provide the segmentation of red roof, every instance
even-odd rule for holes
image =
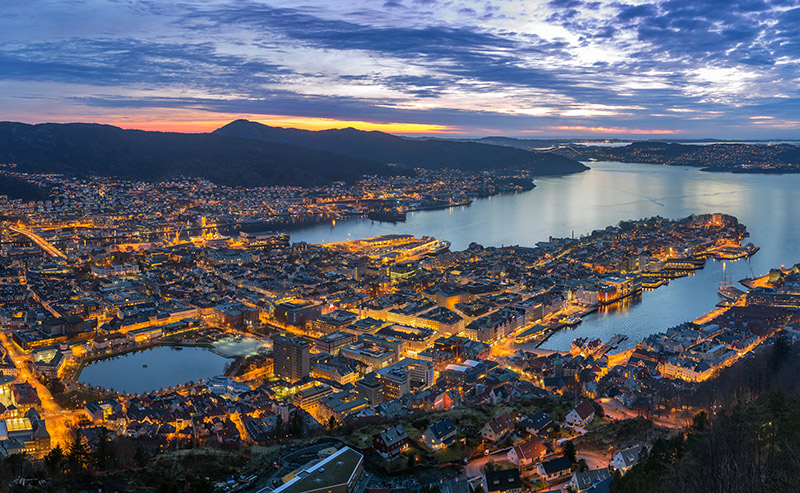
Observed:
[[[591,415],[595,413],[595,409],[589,400],[585,400],[575,408],[576,413],[580,416],[580,418],[584,420],[591,416]]]

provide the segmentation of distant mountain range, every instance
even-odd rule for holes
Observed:
[[[629,145],[616,147],[571,145],[554,149],[550,152],[578,160],[611,161],[699,167],[706,171],[718,171],[738,173],[800,173],[800,146],[789,144],[751,144],[719,143],[703,145],[692,145],[662,142],[635,142]]]
[[[215,134],[270,142],[296,145],[334,153],[359,159],[364,159],[411,168],[419,167],[433,169],[450,168],[476,171],[503,168],[528,168],[536,175],[560,175],[584,171],[588,168],[574,160],[551,154],[546,154],[508,147],[471,142],[436,139],[408,139],[376,131],[367,132],[350,128],[318,131],[273,127],[245,120],[237,120],[213,132]]]
[[[271,127],[239,119],[211,133],[191,134],[126,130],[108,125],[75,123],[34,125],[0,121],[0,164],[15,163],[18,171],[29,172],[60,173],[77,176],[98,175],[150,181],[179,176],[202,177],[223,185],[240,186],[294,185],[313,186],[341,180],[350,181],[366,174],[390,176],[413,174],[413,168],[456,168],[470,170],[525,168],[537,175],[572,174],[587,169],[584,165],[564,156],[537,153],[506,147],[465,142],[407,139],[380,132],[366,132],[353,129],[312,131]]]

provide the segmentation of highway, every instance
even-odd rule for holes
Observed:
[[[65,254],[42,238],[42,237],[24,228],[10,227],[10,230],[26,236],[38,246],[44,250],[47,253],[54,257],[58,257],[64,259],[68,258]]]

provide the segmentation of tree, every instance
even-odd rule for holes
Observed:
[[[47,469],[51,475],[57,475],[60,473],[65,457],[62,449],[58,443],[44,458],[44,463]]]
[[[605,417],[604,416],[604,409],[601,404],[600,404],[596,401],[593,399],[588,400],[594,409],[596,417],[601,418]]]
[[[67,457],[67,468],[70,473],[75,474],[81,472],[85,469],[89,462],[90,452],[81,434],[78,430],[75,430],[73,440],[70,445]]]
[[[335,417],[336,416],[331,416],[328,422],[328,425],[329,431],[333,431],[338,425],[338,423]]]
[[[147,465],[148,459],[146,455],[141,447],[137,447],[134,457],[134,460],[138,468],[142,468]]]
[[[201,478],[191,483],[189,490],[190,493],[214,493],[214,487],[212,483],[206,478]]]
[[[770,365],[773,371],[777,370],[782,366],[789,356],[791,349],[788,339],[784,331],[780,330],[776,335],[775,340],[770,357]]]
[[[283,418],[281,414],[277,414],[276,419],[276,423],[274,431],[274,436],[279,437],[283,436],[284,432],[284,425]]]
[[[110,443],[107,427],[101,427],[98,439],[98,443],[96,451],[94,455],[94,460],[98,469],[103,470],[107,469],[114,462],[114,453],[111,442]]]
[[[572,441],[568,441],[564,444],[563,451],[564,455],[569,459],[570,463],[576,463],[576,450],[574,445]]]

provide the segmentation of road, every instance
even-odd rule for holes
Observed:
[[[585,460],[590,470],[605,468],[607,468],[611,459],[604,454],[592,451],[579,450],[576,454],[576,458],[578,461],[582,459]]]
[[[0,342],[6,349],[17,367],[17,379],[29,383],[35,388],[41,402],[42,411],[41,415],[45,422],[51,438],[51,447],[61,443],[63,449],[70,443],[69,427],[85,416],[82,410],[69,410],[61,408],[53,398],[49,390],[29,371],[27,362],[32,362],[31,355],[18,352],[15,345],[6,332],[0,332]]]
[[[615,399],[609,398],[601,398],[599,401],[603,408],[605,415],[616,420],[621,420],[633,418],[640,416],[640,414],[627,408],[621,403]],[[656,424],[663,427],[675,429],[682,429],[689,425],[687,421],[676,416],[665,416],[663,417],[646,417]]]
[[[469,461],[466,466],[464,472],[467,478],[470,479],[482,476],[484,471],[484,467],[491,461],[500,462],[498,461],[506,460],[509,448],[505,448],[497,451],[487,456],[482,457]]]
[[[9,229],[27,237],[47,253],[54,257],[58,257],[64,259],[68,258],[65,254],[42,238],[42,237],[24,228],[10,227]]]

